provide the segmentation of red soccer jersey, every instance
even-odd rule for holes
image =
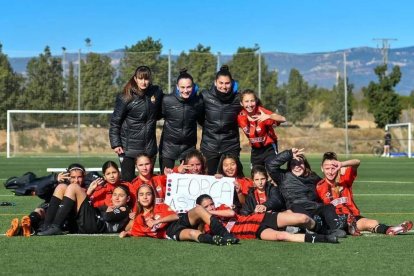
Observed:
[[[249,121],[247,112],[243,109],[238,116],[238,124],[248,138],[250,143],[252,147],[257,148],[261,148],[269,145],[277,141],[277,137],[272,126],[279,125],[278,123],[270,119],[268,119],[262,122],[254,121]],[[266,114],[271,114],[274,113],[260,106],[256,110],[255,115],[261,115],[260,110]]]
[[[253,187],[253,181],[250,179],[246,177],[241,177],[243,178],[236,178],[236,180],[240,185],[241,191],[243,195],[247,196],[250,188]]]
[[[106,206],[111,206],[112,204],[111,200],[112,198],[112,193],[116,186],[107,182],[104,185],[100,186],[100,185],[95,189],[90,197],[93,207],[98,208],[105,205]]]
[[[148,182],[144,182],[139,176],[135,178],[129,186],[130,191],[131,195],[131,202],[133,202],[133,210],[135,211],[136,209],[137,191],[140,186],[145,183],[146,184],[150,185],[155,189],[156,195],[155,194],[156,200],[156,204],[159,204],[164,202],[165,197],[166,185],[166,181],[167,177],[164,175],[156,175],[151,178]]]
[[[234,218],[220,218],[227,230],[235,236],[240,239],[256,239],[256,234],[265,215],[264,212],[260,214],[254,214],[247,216],[241,216],[236,214]],[[227,210],[232,209],[226,205],[222,204],[215,210]],[[208,225],[205,226],[206,232],[211,231]]]
[[[255,189],[254,194],[256,200],[256,204],[261,205],[262,205],[267,201],[267,197],[265,191],[261,192],[257,189]]]
[[[167,238],[166,232],[166,228],[168,225],[168,223],[162,223],[158,225],[151,228],[146,225],[146,219],[151,218],[155,220],[163,218],[175,213],[167,204],[161,203],[154,206],[153,212],[149,212],[145,214],[138,214],[134,220],[131,231],[130,232],[131,236],[142,237],[149,237],[163,239]]]
[[[359,216],[360,212],[358,208],[353,199],[352,185],[357,175],[357,170],[349,166],[346,170],[344,175],[340,175],[340,179],[338,185],[336,187],[328,183],[326,179],[322,179],[317,185],[316,189],[319,197],[325,205],[331,204],[336,207],[336,212],[338,215],[347,214],[351,214],[354,216]]]

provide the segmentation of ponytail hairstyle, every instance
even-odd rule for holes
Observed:
[[[230,78],[232,81],[233,79],[231,73],[230,73],[228,65],[222,65],[220,69],[216,74],[215,80],[216,80],[221,76],[226,76]]]
[[[262,106],[263,106],[261,101],[256,94],[254,90],[250,89],[247,89],[243,90],[240,94],[240,102],[242,102],[245,95],[253,95],[255,99],[256,105],[257,107]]]
[[[323,155],[322,162],[322,166],[323,164],[326,160],[334,160],[338,161],[337,154],[334,152],[325,152]]]
[[[114,162],[110,160],[108,161],[106,161],[102,166],[102,172],[104,175],[107,169],[112,167],[118,171],[119,173],[119,168],[117,164]]]
[[[180,69],[179,75],[177,78],[175,91],[177,96],[180,96],[180,92],[178,86],[179,81],[182,79],[187,79],[191,80],[192,90],[191,95],[190,93],[190,98],[198,92],[198,85],[195,83],[194,82],[193,77],[188,73],[186,68],[181,68],[183,69]]]
[[[137,67],[134,74],[129,80],[123,89],[123,97],[125,101],[129,101],[132,99],[132,95],[135,94],[142,96],[143,95],[145,91],[141,91],[138,86],[134,78],[150,80],[151,83],[152,79],[152,73],[149,67],[147,66],[140,66],[138,67]]]
[[[196,200],[196,204],[198,205],[202,205],[201,204],[205,199],[209,199],[213,201],[212,197],[210,195],[206,194],[201,194],[203,195],[198,196]]]

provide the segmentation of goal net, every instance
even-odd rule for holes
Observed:
[[[390,132],[392,139],[391,138],[390,157],[407,157],[412,158],[413,156],[412,125],[411,123],[400,123],[396,124],[387,124],[384,129]]]
[[[7,157],[28,156],[74,156],[104,154],[113,154],[112,150],[110,146],[108,132],[110,117],[113,111],[68,111],[46,110],[7,110]]]

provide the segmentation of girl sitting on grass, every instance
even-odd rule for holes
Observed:
[[[336,213],[346,221],[348,226],[346,229],[349,234],[359,236],[361,231],[369,231],[373,233],[377,233],[389,235],[395,235],[405,233],[412,229],[413,224],[412,221],[405,221],[398,225],[394,226],[390,226],[380,223],[376,220],[367,218],[361,216],[360,211],[353,198],[353,190],[352,192],[353,183],[357,176],[357,170],[360,164],[360,160],[356,159],[339,162],[336,153],[332,152],[326,152],[323,156],[321,168],[325,178],[318,183],[316,188],[319,196],[324,204],[330,204],[335,206]]]

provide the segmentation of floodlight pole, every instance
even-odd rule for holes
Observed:
[[[262,91],[261,90],[261,51],[259,47],[258,52],[258,95],[259,99],[261,99],[261,95]]]
[[[348,94],[347,87],[347,80],[346,61],[347,63],[346,56],[346,52],[343,53],[344,65],[344,105],[345,115],[344,113],[345,119],[345,150],[346,156],[348,159],[349,151],[348,130],[348,119],[347,98]]]
[[[169,49],[168,60],[168,92],[171,93],[171,49]]]
[[[218,72],[220,70],[221,64],[221,59],[220,61],[221,57],[221,53],[219,52],[217,52],[217,63],[216,68],[217,66],[216,71]]]
[[[80,110],[81,104],[80,106],[81,94],[81,49],[79,49],[78,54],[78,63],[79,61],[78,69],[78,100],[77,98],[78,103],[77,107],[78,111],[78,149],[78,157],[80,157],[81,146],[80,135],[81,135],[80,130],[80,121],[81,123],[80,114]]]

